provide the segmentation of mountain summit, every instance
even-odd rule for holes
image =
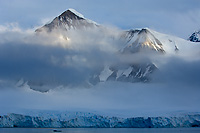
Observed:
[[[68,9],[68,10],[64,12],[60,15],[58,17],[54,18],[52,22],[48,24],[46,24],[42,27],[36,30],[36,32],[43,32],[41,31],[51,32],[52,30],[61,29],[68,30],[66,31],[73,29],[79,29],[93,27],[97,26],[97,22],[96,24],[95,22],[85,18],[84,17],[81,13],[78,12],[74,9]]]
[[[192,41],[193,42],[200,42],[200,29],[199,31],[195,31],[189,38],[188,40]]]
[[[160,52],[164,53],[162,52],[164,52],[163,45],[150,31],[151,30],[146,29],[143,29],[139,30],[130,30],[125,33],[123,38],[125,38],[126,44],[126,46],[122,49],[121,50],[122,53],[133,53],[138,52],[142,49],[150,49]]]

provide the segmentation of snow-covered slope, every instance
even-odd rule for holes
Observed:
[[[64,30],[62,29],[69,31],[67,30],[76,29],[80,29],[96,27],[98,24],[95,22],[91,20],[84,18],[84,16],[80,13],[78,12],[74,9],[68,9],[68,10],[64,12],[53,20],[51,23],[47,24],[40,28],[36,30],[36,32],[40,32],[44,31],[51,32],[52,30],[56,30],[59,29]]]
[[[199,114],[195,115],[190,115],[167,117],[145,117],[147,118],[142,117],[126,118],[110,117],[92,114],[86,115],[88,114],[82,115],[76,115],[76,117],[68,119],[57,117],[48,117],[48,118],[32,116],[16,114],[7,114],[9,115],[0,116],[0,127],[16,127],[37,128],[87,128],[91,127],[100,128],[167,128],[171,127],[175,128],[182,127],[200,127],[200,116]]]
[[[178,37],[166,34],[160,33],[156,31],[148,29],[160,40],[160,41],[163,45],[163,49],[165,50],[165,56],[178,57],[185,59],[195,59],[196,57],[199,53],[199,45],[200,43],[198,42],[195,43]]]
[[[188,41],[178,37],[166,34],[164,34],[148,28],[143,28],[145,29],[140,29],[127,31],[123,34],[121,38],[123,41],[125,45],[124,46],[120,51],[123,52],[125,51],[138,52],[144,49],[151,49],[156,52],[163,53],[166,55],[173,55],[177,53],[180,49],[180,52],[183,51],[185,52],[185,50],[195,45]],[[136,51],[133,51],[134,50]]]

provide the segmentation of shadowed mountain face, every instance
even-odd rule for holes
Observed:
[[[79,29],[91,27],[91,28],[95,26],[96,26],[98,25],[94,22],[90,20],[83,18],[85,17],[73,9],[70,9],[64,12],[53,20],[51,23],[47,24],[46,24],[42,27],[36,30],[36,32],[43,32],[41,31],[51,32],[53,30],[60,29],[64,29],[68,31],[68,30],[75,29]]]
[[[148,82],[150,81],[150,77],[151,73],[153,73],[157,68],[154,64],[150,62],[145,62],[147,63],[140,63],[136,64],[136,63],[131,64],[123,63],[116,64],[112,66],[108,66],[104,67],[104,68],[99,74],[95,74],[96,76],[92,78],[95,78],[90,80],[90,82],[93,84],[100,82],[109,81],[114,81],[131,82],[133,83],[138,82]],[[123,65],[125,66],[122,66]]]

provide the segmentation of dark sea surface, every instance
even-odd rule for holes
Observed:
[[[53,133],[55,132],[54,130],[58,131],[56,132],[68,133],[147,133],[145,132],[152,133],[200,133],[200,128],[60,128],[56,129],[52,128],[53,129],[49,128],[0,128],[0,132],[3,133]]]

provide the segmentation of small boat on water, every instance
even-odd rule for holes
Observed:
[[[62,132],[62,130],[57,129],[53,129],[53,132]]]

